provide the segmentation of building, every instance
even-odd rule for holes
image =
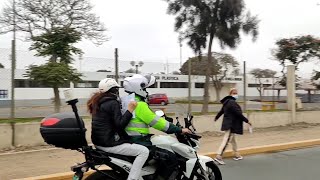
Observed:
[[[24,101],[29,100],[48,100],[53,98],[53,91],[51,87],[46,87],[31,80],[23,75],[27,72],[21,69],[17,69],[15,79],[15,99]],[[150,94],[157,93],[166,93],[169,98],[180,99],[185,99],[188,95],[188,75],[182,75],[160,74],[154,74],[157,80],[156,84],[148,89]],[[59,89],[61,97],[63,98],[63,89],[68,88],[74,88],[75,96],[81,99],[86,99],[91,96],[91,94],[97,90],[97,87],[100,80],[107,77],[114,78],[114,72],[83,72],[82,82],[76,83],[69,83]],[[243,76],[232,76],[222,79],[223,87],[220,94],[220,98],[228,94],[230,88],[237,88],[239,92],[240,97],[244,95]],[[10,90],[11,84],[11,69],[0,69],[0,100],[10,100],[11,94]],[[192,75],[191,78],[191,94],[192,98],[201,100],[203,96],[205,77]],[[247,90],[247,95],[249,99],[259,98],[259,94],[256,88],[261,86],[257,84],[257,80],[248,75],[247,82],[248,83]],[[209,89],[210,93],[210,101],[216,101],[216,94],[215,89],[212,84]],[[264,79],[263,87],[270,87],[274,81],[271,79]],[[270,96],[277,95],[276,91],[269,90],[264,92],[264,96]],[[125,74],[121,73],[119,79],[121,86],[124,78],[133,75],[131,74]],[[126,94],[121,87],[120,94],[121,96]],[[280,93],[285,94],[285,90]]]

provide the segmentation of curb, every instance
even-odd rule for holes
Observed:
[[[39,176],[27,178],[17,179],[13,179],[16,180],[65,180],[69,179],[68,180],[72,179],[72,178],[74,174],[75,173],[69,172],[67,173],[59,173],[48,175]],[[85,177],[91,173],[93,173],[89,171],[89,172],[86,173],[84,177]]]
[[[261,146],[257,146],[245,148],[240,149],[239,152],[240,154],[245,155],[262,154],[265,153],[274,153],[276,152],[288,150],[305,148],[320,145],[320,139],[313,139],[315,140],[299,141],[287,143],[276,144]],[[74,174],[73,172],[68,172],[66,173],[59,173],[55,174],[47,175],[32,177],[28,178],[16,179],[14,180],[67,180],[72,179],[72,178]],[[232,151],[230,150],[229,150],[224,153],[224,157],[232,157],[233,155]],[[210,157],[213,158],[218,154],[211,152],[207,152],[209,153],[204,153],[202,154]],[[95,171],[89,171],[85,174],[84,178],[85,177],[93,173]]]
[[[30,153],[45,151],[59,150],[63,150],[65,149],[54,147],[50,148],[37,149],[33,150],[21,151],[12,152],[8,152],[0,153],[0,156],[11,155],[19,154]],[[93,144],[91,143],[87,144],[90,146],[93,146]]]
[[[15,180],[69,180],[73,178],[74,174],[74,172],[73,172],[69,171],[71,172],[59,173],[47,175],[38,176],[34,177],[25,178],[17,179],[12,179]],[[96,171],[90,170],[89,171],[85,173],[83,178],[85,178],[95,172]],[[104,167],[106,168],[98,168],[101,170],[105,170],[110,168],[108,167]]]
[[[61,148],[43,148],[45,149],[40,149],[32,150],[24,151],[10,152],[0,153],[0,156],[14,155],[19,154],[31,153],[38,152],[46,151],[57,150],[61,150]]]
[[[263,154],[264,153],[274,153],[276,152],[289,150],[306,148],[309,147],[316,146],[320,145],[320,139],[312,139],[314,140],[299,141],[287,143],[276,144],[260,146],[254,146],[246,148],[243,148],[239,150],[239,153],[243,155]],[[223,157],[228,158],[233,157],[234,153],[230,150],[229,150],[224,153]],[[205,155],[210,157],[213,158],[218,154],[210,152],[208,153],[204,153]]]

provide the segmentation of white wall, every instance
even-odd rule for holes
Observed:
[[[11,76],[11,70],[9,69],[0,69],[0,89],[4,90],[8,90],[8,99],[12,98],[11,97],[11,92],[10,94],[11,90],[10,92],[11,88],[11,80],[10,82]]]
[[[50,88],[16,88],[16,100],[33,99],[49,99],[53,97],[53,90]],[[150,94],[157,93],[167,93],[168,97],[175,98],[184,98],[188,96],[188,88],[149,88],[148,90]],[[11,73],[10,69],[0,69],[0,89],[9,89],[9,98],[10,100]],[[222,97],[228,94],[230,88],[235,87],[239,90],[239,95],[243,95],[243,82],[241,81],[227,80],[229,81],[224,81],[225,85],[222,91],[220,96]],[[84,77],[83,75],[82,79],[85,80],[97,81],[104,78],[108,76],[112,76],[114,73],[94,72],[83,72]],[[193,97],[203,97],[203,88],[195,88],[195,82],[199,83],[203,83],[205,79],[204,76],[191,76],[193,89],[192,87],[191,93]],[[86,98],[90,97],[93,92],[95,92],[95,88],[75,88],[74,91],[76,97],[81,98]],[[172,80],[167,80],[166,77],[178,77],[178,80],[174,80],[174,82],[187,82],[189,77],[185,75],[154,75],[159,77],[158,82],[173,82]],[[260,96],[256,88],[251,88],[247,87],[247,96]],[[22,75],[25,74],[25,70],[18,69],[16,72],[16,79],[28,79]],[[211,100],[215,100],[216,94],[212,85],[210,91]],[[248,83],[255,83],[255,79],[248,75]],[[125,77],[131,74],[120,74],[120,81]],[[266,91],[265,94],[266,95],[272,96],[272,91]],[[63,92],[62,92],[64,88],[60,88],[60,95],[63,99]],[[286,95],[286,91],[281,91],[281,96]],[[126,95],[121,89],[120,95]],[[275,91],[273,95],[277,96],[277,91]],[[270,78],[268,82],[271,82]]]
[[[54,97],[53,91],[52,88],[16,88],[15,92],[17,92],[15,96],[17,100],[22,100],[22,99],[26,100],[37,99],[49,99]],[[188,89],[186,88],[149,88],[148,90],[149,94],[160,93],[166,93],[169,98],[180,98],[187,97],[188,95]],[[94,88],[74,88],[74,93],[75,97],[80,98],[88,98],[97,90]],[[203,89],[199,88],[195,88],[191,90],[192,96],[203,96]],[[63,90],[66,88],[59,88],[60,94],[61,99],[65,99],[64,98]],[[122,87],[120,90],[120,96],[123,96],[127,94],[124,91]]]
[[[286,125],[291,123],[291,117],[290,112],[285,111],[283,112],[253,112],[246,115],[254,125],[255,128],[263,128]],[[15,145],[30,146],[46,144],[43,140],[39,131],[40,123],[19,123],[15,125]],[[221,118],[217,123],[213,123],[214,116],[210,115],[206,116],[194,116],[194,124],[196,129],[198,133],[209,131],[220,131],[222,120]],[[12,127],[8,124],[0,124],[0,149],[10,147],[12,143]],[[320,116],[320,111],[302,111],[297,113],[297,118],[294,123],[304,122],[307,123],[320,123],[320,118],[316,118]],[[89,120],[85,120],[85,126],[87,130],[86,137],[89,143],[91,142],[91,120],[87,119]],[[161,134],[161,132],[151,128],[151,133],[157,134]],[[244,126],[244,130],[248,128],[248,126]]]
[[[11,147],[12,143],[12,128],[10,124],[0,124],[0,149],[2,149],[6,148]]]

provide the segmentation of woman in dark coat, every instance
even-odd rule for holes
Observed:
[[[89,112],[92,116],[92,135],[91,133],[92,142],[96,148],[104,151],[110,153],[136,157],[131,167],[127,180],[136,180],[140,179],[141,175],[141,170],[147,159],[149,155],[149,150],[144,146],[137,144],[132,144],[129,140],[129,138],[125,131],[125,128],[129,123],[132,118],[132,114],[138,104],[135,102],[131,102],[128,104],[127,111],[123,115],[121,114],[120,103],[118,100],[119,93],[119,89],[120,85],[113,79],[109,78],[105,78],[99,82],[99,92],[95,93],[89,100],[87,104]]]
[[[220,101],[223,105],[223,106],[220,111],[215,118],[215,122],[219,119],[222,114],[224,114],[224,116],[222,124],[221,131],[224,131],[225,133],[223,140],[218,150],[216,158],[214,160],[220,164],[225,164],[222,158],[223,154],[227,147],[229,142],[232,144],[232,148],[234,152],[235,157],[232,159],[236,160],[240,160],[244,158],[239,154],[237,147],[236,139],[235,135],[238,134],[242,135],[243,133],[243,122],[244,122],[248,123],[251,127],[251,123],[248,120],[242,113],[241,107],[239,105],[236,101],[238,98],[238,94],[237,89],[233,88],[230,91],[229,96],[227,96]]]

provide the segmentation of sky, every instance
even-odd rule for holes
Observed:
[[[119,60],[128,61],[143,61],[147,63],[152,62],[161,62],[180,63],[180,54],[178,40],[178,35],[174,30],[174,16],[166,15],[167,3],[162,0],[90,0],[94,7],[93,12],[97,14],[108,29],[106,35],[111,39],[100,46],[95,46],[92,42],[84,40],[76,45],[84,51],[84,57],[106,58],[110,59],[114,59],[114,48],[119,48]],[[275,47],[276,40],[302,35],[313,35],[320,38],[320,0],[245,0],[247,10],[250,10],[253,15],[258,15],[260,20],[259,31],[259,36],[256,42],[252,42],[251,37],[243,35],[241,44],[235,49],[221,49],[216,40],[213,49],[215,51],[233,54],[240,63],[246,61],[248,69],[259,68],[267,68],[280,71],[281,67],[278,62],[272,60],[271,49]],[[320,70],[319,64],[311,63],[307,63],[300,66],[299,76],[309,78],[313,69]],[[10,48],[11,34],[0,35],[0,48]],[[183,62],[189,57],[194,56],[193,52],[184,42],[182,49]],[[20,33],[17,49],[23,51],[27,51],[30,44],[23,41],[23,35]],[[157,71],[152,69],[160,67],[145,66],[144,71]],[[33,63],[34,59],[33,60],[26,58],[21,63],[27,64]],[[7,0],[0,0],[0,9],[1,9]]]

